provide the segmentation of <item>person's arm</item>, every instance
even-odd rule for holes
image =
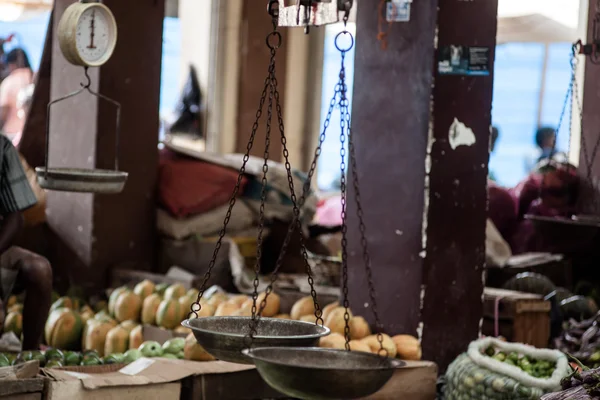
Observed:
[[[10,78],[6,78],[0,85],[0,130],[2,129],[8,118],[9,111],[11,103],[10,88]]]
[[[21,212],[14,212],[4,216],[0,224],[0,255],[9,248],[11,247],[13,242],[23,225],[23,217]]]
[[[17,151],[9,140],[4,136],[0,135],[0,215],[4,216],[0,224],[0,254],[9,248],[23,224],[22,212],[36,204],[37,200],[35,195],[29,184],[27,177],[24,171]]]

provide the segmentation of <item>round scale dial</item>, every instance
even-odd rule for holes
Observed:
[[[103,65],[110,58],[116,45],[117,33],[117,28],[115,20],[109,9],[101,3],[89,3],[81,2],[70,5],[60,19],[58,30],[58,39],[61,50],[68,62],[76,65],[92,67]]]

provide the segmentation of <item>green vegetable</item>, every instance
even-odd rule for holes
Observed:
[[[504,353],[500,352],[496,354],[492,357],[492,358],[497,360],[501,362],[505,361],[506,357],[506,355]]]
[[[64,356],[63,352],[58,349],[48,349],[50,350],[46,350],[45,355],[47,361],[54,360],[64,360]]]
[[[486,354],[491,357],[495,355],[495,350],[493,346],[488,347],[485,351],[485,355]]]

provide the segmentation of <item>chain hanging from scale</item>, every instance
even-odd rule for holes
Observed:
[[[364,215],[360,198],[360,193],[355,151],[353,138],[351,132],[351,120],[348,95],[348,88],[346,81],[345,57],[354,45],[354,38],[350,32],[345,29],[336,35],[335,46],[340,53],[341,59],[339,77],[334,96],[334,100],[339,94],[340,122],[340,170],[341,174],[340,187],[341,193],[342,243],[342,290],[344,313],[344,326],[345,348],[350,352],[350,309],[348,281],[348,243],[347,234],[348,230],[347,219],[347,189],[346,176],[347,168],[346,159],[347,155],[345,145],[348,138],[349,155],[348,160],[350,165],[359,226],[364,265],[366,270],[372,311],[376,322],[377,338],[380,347],[379,354],[385,359],[389,355],[383,344],[383,327],[379,316],[374,285],[372,275],[371,262],[366,235],[366,228],[364,222]],[[339,40],[345,37],[349,38],[350,42],[346,47],[341,47]],[[344,25],[347,25],[347,16],[344,16]]]
[[[271,292],[279,270],[283,262],[283,257],[295,228],[300,228],[300,210],[310,190],[310,182],[316,168],[317,159],[321,152],[321,147],[325,134],[321,136],[309,174],[304,186],[303,193],[299,201],[296,199],[291,168],[288,157],[287,142],[284,131],[283,118],[276,74],[276,54],[282,43],[282,38],[277,26],[278,8],[278,1],[270,0],[268,7],[268,11],[272,18],[273,31],[268,34],[266,42],[271,54],[268,70],[255,119],[240,172],[231,198],[222,229],[219,234],[213,255],[204,278],[196,301],[191,306],[190,315],[197,316],[202,307],[200,301],[204,293],[224,237],[227,233],[227,228],[236,199],[259,125],[265,102],[267,102],[267,112],[266,133],[261,182],[261,196],[259,212],[259,230],[257,238],[257,256],[254,268],[252,316],[246,338],[251,344],[257,332],[258,322],[267,302],[268,296]],[[284,154],[286,171],[293,205],[293,220],[278,258],[275,271],[271,277],[271,281],[260,304],[257,305],[260,267],[262,256],[262,245],[264,225],[268,166],[273,106],[275,106]],[[317,322],[323,323],[321,316],[322,312],[318,303],[313,279],[304,244],[302,243],[303,253],[307,270],[308,279],[315,308],[315,315]]]
[[[579,95],[579,88],[577,78],[578,64],[578,55],[583,55],[587,56],[590,62],[595,65],[600,65],[600,0],[597,0],[596,7],[596,12],[593,24],[593,39],[591,44],[583,44],[581,40],[577,41],[572,45],[570,62],[571,68],[571,75],[569,84],[561,112],[556,131],[557,132],[551,153],[555,153],[558,140],[558,135],[564,123],[567,110],[569,110],[568,145],[567,154],[570,154],[571,147],[573,119],[578,118],[581,132],[580,136],[582,156],[585,170],[584,178],[593,190],[588,194],[592,195],[592,204],[587,204],[594,207],[593,214],[600,212],[600,199],[595,188],[597,185],[592,175],[592,169],[600,144],[600,134],[598,134],[590,155],[586,136],[583,131],[583,110]],[[581,206],[581,199],[578,204]],[[585,210],[588,212],[593,210]]]

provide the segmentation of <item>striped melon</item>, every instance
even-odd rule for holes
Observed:
[[[97,321],[93,322],[90,321],[86,326],[82,346],[83,350],[95,350],[101,357],[104,356],[106,340],[108,334],[110,330],[114,328],[110,323]]]
[[[141,320],[143,324],[148,324],[152,325],[156,324],[156,316],[158,308],[162,300],[160,294],[154,293],[156,294],[152,294],[144,299],[143,304],[141,316]]]
[[[158,326],[168,329],[173,329],[178,326],[181,321],[180,319],[181,313],[181,306],[177,300],[163,300],[160,304],[157,311],[156,318],[156,322]]]
[[[143,338],[143,329],[142,325],[138,325],[132,330],[131,331],[129,335],[129,349],[138,349],[144,341]]]
[[[64,296],[55,301],[51,306],[50,310],[54,310],[60,308],[66,308],[73,309],[73,302],[71,298]]]
[[[173,284],[168,287],[165,291],[164,295],[164,299],[169,300],[176,300],[185,295],[186,291],[184,286],[180,284]]]
[[[118,296],[114,306],[114,311],[115,319],[120,322],[127,321],[127,320],[138,321],[140,317],[140,314],[142,305],[142,301],[139,296],[134,293],[130,291],[124,291]]]
[[[78,313],[68,308],[58,308],[51,312],[46,322],[45,329],[45,338],[46,342],[50,347],[67,350],[77,350],[82,342],[80,342],[83,329],[83,324]]]
[[[10,312],[6,317],[4,323],[4,332],[13,332],[19,339],[21,336],[23,327],[22,316],[21,312]]]
[[[105,356],[117,353],[122,353],[126,352],[129,348],[129,332],[121,326],[117,326],[109,330],[107,334],[105,343],[104,352]]]
[[[114,289],[111,293],[109,297],[108,308],[109,314],[114,317],[114,311],[117,300],[120,294],[124,292],[130,291],[130,289],[126,287],[121,287]]]
[[[134,289],[134,293],[136,294],[143,300],[154,292],[155,288],[155,284],[151,281],[147,279],[140,282],[136,285]]]

